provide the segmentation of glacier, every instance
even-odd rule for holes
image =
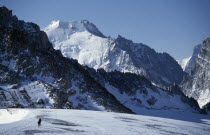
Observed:
[[[88,111],[80,110],[52,109],[48,110],[44,109],[2,109],[0,112],[0,120],[2,120],[0,124],[0,135],[11,135],[34,134],[40,134],[44,135],[55,134],[70,135],[68,134],[83,135],[138,135],[142,134],[151,135],[173,134],[198,135],[208,135],[210,129],[209,125],[210,123],[209,116],[205,115],[201,115],[190,113],[176,112],[171,111],[167,114],[162,113],[162,111],[154,111],[152,112],[142,111],[142,115],[137,115],[118,113],[108,112]],[[42,121],[40,128],[38,127],[37,122],[40,117]],[[12,120],[14,121],[8,120],[15,116],[19,119]]]

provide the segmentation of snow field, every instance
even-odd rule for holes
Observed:
[[[210,127],[210,123],[209,116],[197,114],[191,114],[183,113],[184,117],[193,117],[195,120],[189,121],[186,119],[178,120],[167,118],[142,115],[136,115],[119,113],[107,112],[78,110],[56,109],[13,109],[9,110],[24,115],[23,111],[29,113],[20,118],[18,121],[11,123],[0,123],[0,135],[10,135],[35,134],[46,135],[50,134],[83,135],[145,135],[152,135],[156,134],[157,135],[161,134],[168,135],[174,134],[205,135],[209,135]],[[9,113],[4,109],[0,110],[1,117],[7,115],[4,113]],[[37,122],[40,117],[42,119],[42,123],[41,127],[38,127]],[[5,121],[8,117],[5,117]],[[156,114],[157,112],[152,111]],[[170,115],[176,114],[175,113]],[[161,112],[164,113],[164,111]]]

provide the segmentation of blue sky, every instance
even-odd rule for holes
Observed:
[[[0,6],[5,6],[12,10],[15,15],[20,19],[29,22],[33,22],[38,24],[42,28],[46,27],[53,20],[71,21],[78,20],[88,20],[94,23],[104,35],[116,38],[118,34],[137,43],[143,43],[153,48],[158,52],[167,52],[176,59],[181,59],[190,56],[194,46],[202,42],[205,38],[210,37],[210,0],[32,0],[0,0]]]

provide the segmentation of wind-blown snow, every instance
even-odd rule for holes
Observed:
[[[14,109],[19,112],[25,116],[18,121],[11,123],[0,123],[0,135],[11,135],[34,134],[40,134],[44,135],[53,134],[63,134],[68,135],[72,134],[77,135],[122,135],[157,135],[161,134],[168,135],[174,134],[197,135],[208,135],[210,130],[210,123],[209,116],[197,114],[189,113],[181,113],[177,114],[177,112],[170,111],[166,117],[162,117],[165,115],[153,117],[157,114],[161,115],[164,111],[151,111],[148,116],[144,115],[135,115],[118,113],[106,112],[89,111],[58,109],[54,110],[54,109]],[[6,115],[8,112],[3,109],[0,112],[0,116]],[[41,127],[38,127],[37,122],[40,117],[42,121]],[[24,115],[27,111],[28,115]],[[14,111],[11,108],[10,111]],[[173,118],[167,118],[168,116]],[[144,111],[141,112],[144,113]]]

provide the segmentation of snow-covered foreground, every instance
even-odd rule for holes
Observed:
[[[135,115],[118,113],[93,111],[75,110],[68,110],[40,109],[2,109],[0,112],[0,135],[6,135],[41,134],[50,134],[85,135],[136,135],[149,134],[153,135],[160,134],[173,134],[206,135],[210,134],[210,116],[205,115],[193,114],[179,113],[178,118],[183,120],[168,119],[168,118],[150,116],[142,115]],[[39,118],[42,118],[42,123],[41,127],[38,127],[37,122]],[[173,118],[177,117],[175,112],[168,114],[171,115],[175,115]],[[158,113],[153,111],[154,114]],[[12,122],[11,118],[14,118]],[[159,113],[160,115],[164,113]],[[184,117],[179,117],[182,115]]]

